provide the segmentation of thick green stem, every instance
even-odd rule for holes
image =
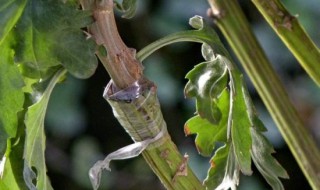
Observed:
[[[161,181],[168,190],[191,190],[195,189],[200,190],[204,190],[205,188],[200,182],[189,167],[187,163],[188,163],[188,156],[182,157],[177,148],[175,144],[169,139],[166,143],[154,149],[146,150],[142,153],[144,158],[157,176],[158,176]]]
[[[97,53],[101,61],[111,77],[113,82],[120,91],[129,87],[135,82],[143,78],[142,69],[140,62],[136,60],[134,51],[126,46],[123,42],[118,33],[115,22],[113,12],[113,1],[111,0],[100,1],[90,0],[82,0],[81,3],[84,9],[88,9],[94,12],[95,23],[90,27],[89,32],[99,45],[103,45],[105,49]],[[195,189],[200,190],[205,189],[199,180],[194,174],[187,164],[188,158],[180,154],[167,132],[164,137],[166,140],[159,145],[148,148],[142,152],[144,158],[166,188],[170,190],[191,190]],[[122,109],[116,109],[125,116],[133,114],[137,117],[133,119],[146,124],[151,117],[145,114],[149,114],[147,108],[152,110],[151,112],[161,112],[160,107],[159,110],[153,110],[154,105],[147,105],[145,110],[139,105],[136,109],[130,100],[122,105],[128,106],[128,108]],[[131,127],[131,132],[135,132],[132,125],[133,120],[122,118],[118,121],[125,121],[126,124],[125,128]],[[150,139],[156,135],[154,131],[143,130],[144,132],[150,134]],[[104,52],[107,51],[107,57]],[[130,109],[131,105],[134,109]]]
[[[271,66],[251,30],[249,24],[236,0],[208,0],[211,6],[211,11],[217,25],[223,33],[242,64],[257,90],[270,113],[277,124],[281,133],[310,184],[314,189],[318,189],[320,186],[320,155],[318,147],[309,133],[306,129],[289,99],[282,84],[277,75]]]
[[[310,38],[303,28],[299,23],[297,17],[290,14],[279,0],[252,0],[252,1],[270,25],[294,55],[301,65],[306,71],[313,80],[320,86],[320,51]]]

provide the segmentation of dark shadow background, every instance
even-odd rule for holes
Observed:
[[[133,142],[112,115],[111,108],[102,97],[103,90],[109,80],[109,76],[100,64],[97,71],[89,80],[79,80],[69,76],[65,82],[56,87],[51,99],[46,120],[47,148],[47,157],[48,173],[55,189],[64,190],[82,190],[91,189],[87,171],[98,159],[102,159],[109,153]],[[146,75],[158,85],[158,93],[161,103],[164,117],[168,125],[169,132],[179,148],[182,154],[188,153],[190,157],[190,164],[199,178],[204,179],[209,165],[209,158],[203,158],[197,154],[193,141],[195,137],[184,137],[183,126],[186,120],[194,115],[195,109],[193,100],[186,100],[182,91],[187,81],[184,76],[195,65],[203,61],[200,50],[200,44],[182,43],[163,48],[144,62]],[[304,121],[305,125],[319,142],[320,136],[320,94],[319,89],[305,73],[291,54],[262,18],[249,0],[241,0],[239,1],[252,25],[253,29],[277,72],[280,76],[292,100]],[[209,4],[204,0],[161,0],[148,1],[144,0],[139,0],[139,7],[136,16],[130,20],[125,20],[118,17],[117,20],[120,33],[127,45],[138,50],[164,35],[183,30],[189,29],[188,19],[196,14],[204,17],[208,22],[213,23],[205,16]],[[111,190],[142,190],[147,189],[160,190],[164,188],[141,157],[123,161],[115,161],[111,163],[112,172],[104,172],[100,189]],[[248,87],[259,114],[268,129],[266,134],[278,153],[274,155],[290,174],[290,180],[282,180],[286,189],[311,189],[302,173],[251,83],[248,78]],[[320,27],[319,16],[320,4],[315,0],[300,1],[296,0],[285,0],[285,4],[292,14],[298,14],[301,22],[315,42],[319,45],[320,41]],[[271,189],[254,167],[253,177],[241,176],[239,190],[264,190]]]

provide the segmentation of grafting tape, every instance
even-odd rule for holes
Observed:
[[[151,149],[161,145],[169,139],[170,139],[165,122],[162,115],[156,92],[156,85],[145,78],[141,78],[126,89],[120,90],[110,81],[106,88],[103,96],[108,101],[112,108],[114,115],[127,132],[131,137],[135,143],[122,148],[110,154],[102,161],[98,161],[89,171],[89,176],[94,189],[97,189],[100,183],[101,170],[106,169],[110,170],[109,166],[110,160],[119,160],[131,158],[140,155],[143,150],[147,149]]]

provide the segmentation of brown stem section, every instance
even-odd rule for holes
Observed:
[[[89,4],[90,1],[83,1],[83,6],[86,7],[86,5],[90,6],[93,11],[93,15],[96,22],[90,28],[90,32],[96,41],[97,45],[103,45],[107,51],[107,55],[102,54],[104,53],[98,52],[97,54],[112,79],[117,87],[121,89],[126,88],[136,81],[142,76],[142,72],[143,68],[139,61],[136,60],[135,55],[135,50],[127,47],[124,43],[119,35],[115,21],[113,9],[113,0],[106,0],[104,1],[96,1],[96,3]],[[90,2],[94,2],[93,0]]]

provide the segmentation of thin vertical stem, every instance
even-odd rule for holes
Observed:
[[[282,84],[262,50],[252,32],[248,22],[245,17],[239,5],[236,0],[208,0],[211,6],[211,11],[217,25],[227,39],[232,48],[236,54],[253,83],[274,120],[304,174],[313,188],[317,190],[320,186],[320,155],[319,150],[312,137],[306,129],[289,99]]]
[[[297,17],[291,15],[279,0],[252,0],[252,1],[269,24],[293,54],[312,79],[320,86],[320,52],[317,46],[313,42],[305,31],[303,27],[299,23]]]

